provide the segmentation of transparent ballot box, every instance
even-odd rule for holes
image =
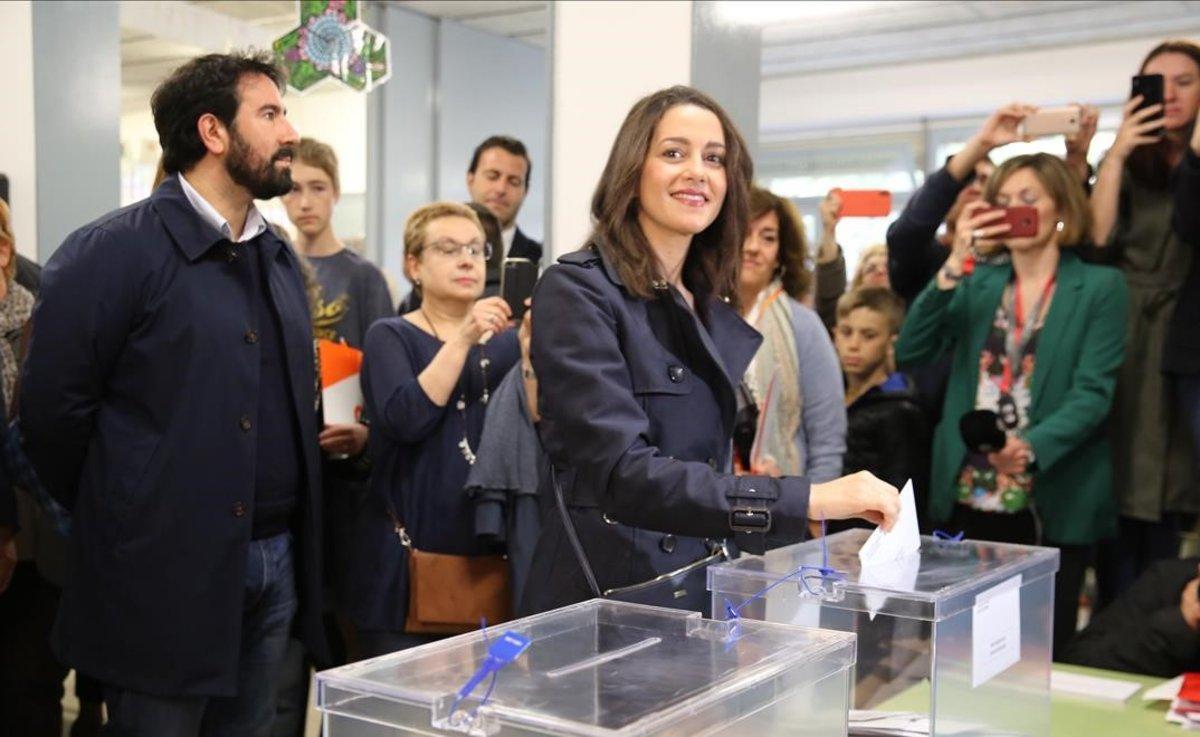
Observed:
[[[379,737],[397,735],[665,735],[826,736],[847,734],[846,720],[855,647],[854,635],[760,622],[725,622],[703,619],[698,613],[600,600],[593,600],[435,643],[318,673],[317,700],[327,737]],[[493,685],[486,679],[465,699],[458,693],[486,661],[498,638],[509,639],[527,638],[528,648],[497,672]]]
[[[1060,563],[1056,549],[972,541],[954,541],[922,536],[919,551],[887,564],[861,566],[859,551],[870,535],[868,530],[852,529],[825,537],[827,549],[816,539],[710,567],[707,574],[714,616],[761,620],[857,633],[859,639],[850,718],[850,734],[1015,735],[1050,735],[1050,673],[1055,575]]]

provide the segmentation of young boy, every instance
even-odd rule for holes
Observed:
[[[924,520],[931,450],[928,421],[918,402],[911,379],[901,373],[892,371],[892,349],[903,321],[904,302],[896,293],[885,287],[868,287],[846,293],[838,300],[834,335],[836,348],[845,378],[845,399],[847,410],[847,448],[843,464],[844,474],[865,470],[900,489],[909,479],[913,480],[919,518]]]

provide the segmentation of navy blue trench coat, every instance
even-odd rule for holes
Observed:
[[[69,576],[55,629],[55,647],[64,662],[112,687],[172,696],[218,696],[235,694],[247,555],[255,493],[256,433],[247,418],[256,416],[261,349],[252,325],[256,284],[237,276],[236,260],[254,256],[252,249],[266,249],[270,303],[279,316],[294,409],[300,430],[301,486],[293,529],[299,603],[296,628],[318,661],[327,658],[320,626],[320,480],[313,341],[309,313],[297,255],[270,231],[236,248],[195,212],[175,178],[169,178],[148,199],[108,215],[72,233],[47,264],[33,318],[32,337],[21,380],[20,407],[26,450],[51,495],[73,513]]]
[[[561,481],[566,504],[601,590],[630,586],[683,567],[708,555],[711,543],[729,538],[746,552],[762,552],[766,543],[802,540],[806,531],[809,482],[801,477],[777,478],[729,475],[733,426],[737,408],[735,389],[762,338],[725,302],[697,293],[698,313],[691,311],[675,289],[661,290],[657,299],[645,300],[626,292],[613,265],[597,248],[592,247],[564,256],[542,276],[533,296],[532,362],[539,381],[540,436]],[[554,494],[544,479],[540,496],[549,503],[522,607],[525,612],[543,611],[594,596],[553,505]],[[666,591],[661,606],[683,606],[704,598],[703,592],[690,592],[683,602],[678,591]],[[770,515],[770,533],[744,531]],[[749,517],[739,516],[734,528],[733,510],[743,510]]]

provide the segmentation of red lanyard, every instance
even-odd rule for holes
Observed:
[[[1019,277],[1014,276],[1013,297],[1013,322],[1006,337],[1006,355],[1002,371],[1001,390],[1007,393],[1011,390],[1013,379],[1013,367],[1017,361],[1022,360],[1024,349],[1028,342],[1024,335],[1026,324],[1021,293]],[[1033,306],[1032,321],[1036,321],[1052,291],[1056,282],[1056,272],[1047,282],[1040,296]]]

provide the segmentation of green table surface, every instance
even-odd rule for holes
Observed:
[[[1165,721],[1169,701],[1148,702],[1142,699],[1144,690],[1158,685],[1167,679],[1054,663],[1051,670],[1138,682],[1144,687],[1126,701],[1121,703],[1056,694],[1051,695],[1052,735],[1056,737],[1152,737],[1159,735],[1171,735],[1181,737],[1185,732],[1180,726]],[[881,710],[914,711],[928,708],[928,685],[911,689],[888,700],[876,707]]]

